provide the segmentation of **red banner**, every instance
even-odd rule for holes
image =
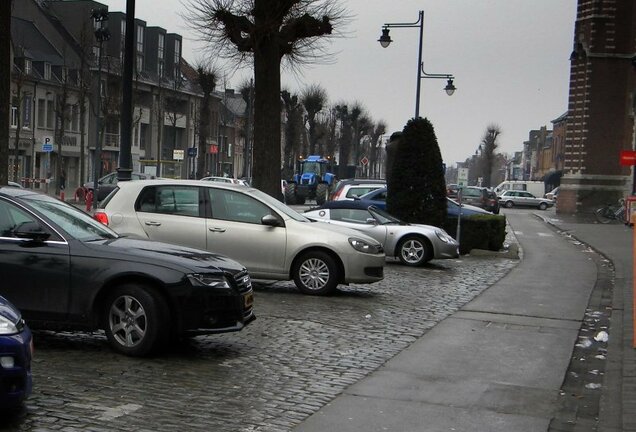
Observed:
[[[209,152],[211,154],[217,154],[218,152],[218,146],[219,145],[214,144],[210,145]]]

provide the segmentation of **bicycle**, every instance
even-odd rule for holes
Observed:
[[[621,198],[618,201],[618,205],[613,205],[609,204],[605,206],[598,208],[594,212],[598,222],[605,224],[615,221],[621,223],[625,223],[625,213],[626,211],[625,200]]]

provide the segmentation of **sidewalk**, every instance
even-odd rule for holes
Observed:
[[[631,283],[632,279],[631,230],[623,225],[599,225],[588,220],[558,217],[550,220],[535,219],[530,225],[536,236],[525,235],[521,240],[524,260],[506,276],[369,376],[357,383],[293,430],[302,432],[337,431],[558,431],[607,431],[636,430],[636,365],[631,344]],[[613,262],[615,274],[610,329],[603,328],[593,305],[600,309],[605,301],[602,294],[612,290],[598,281],[611,280],[612,268],[602,256],[592,253],[576,239],[588,244]],[[609,344],[591,340],[601,329],[609,334]],[[583,349],[595,362],[584,363],[587,357],[577,357]],[[577,377],[574,389],[569,378]],[[548,224],[561,231],[555,234]],[[581,331],[594,331],[586,337]]]

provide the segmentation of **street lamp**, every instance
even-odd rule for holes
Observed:
[[[415,117],[419,117],[420,94],[421,82],[421,78],[443,79],[447,79],[447,84],[444,89],[450,97],[455,92],[456,88],[453,83],[454,77],[452,74],[430,74],[425,72],[422,59],[423,24],[424,15],[424,11],[419,11],[418,21],[411,23],[385,23],[382,28],[382,34],[378,40],[383,48],[386,48],[393,42],[389,34],[390,28],[410,28],[419,27],[418,65],[417,74]]]
[[[97,91],[96,96],[96,139],[93,168],[93,209],[97,210],[97,202],[98,182],[101,172],[101,142],[100,138],[101,118],[101,99],[102,85],[101,81],[102,61],[102,55],[103,43],[109,40],[111,35],[108,29],[104,27],[104,22],[108,20],[108,10],[104,8],[100,8],[91,10],[91,17],[96,23],[95,38],[99,44],[98,53]]]

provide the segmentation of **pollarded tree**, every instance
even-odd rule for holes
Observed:
[[[498,148],[497,138],[502,133],[500,127],[494,124],[490,124],[487,128],[482,139],[481,145],[483,162],[483,181],[482,186],[487,187],[491,187],[493,166],[496,158],[495,150]]]
[[[317,126],[316,115],[324,109],[328,102],[326,90],[318,85],[315,84],[308,87],[302,92],[301,99],[303,105],[306,111],[306,121],[308,126],[309,138],[309,154],[316,154],[316,147],[318,139],[317,132]]]
[[[412,118],[405,127],[396,150],[390,176],[387,183],[388,190],[387,197],[387,209],[390,213],[407,222],[433,225],[439,227],[443,225],[446,215],[446,192],[441,153],[438,145],[433,126],[427,118]]]
[[[199,132],[198,136],[199,140],[199,144],[197,163],[197,178],[203,177],[205,172],[208,141],[212,134],[211,125],[211,112],[212,94],[216,87],[220,75],[218,70],[210,64],[200,60],[196,67],[196,80],[202,90],[203,96],[200,106],[199,121]]]
[[[254,152],[253,181],[254,186],[275,197],[280,197],[281,135],[280,102],[281,80],[280,68],[282,59],[287,60],[291,66],[315,62],[325,57],[323,44],[345,20],[344,10],[337,4],[337,0],[189,0],[187,19],[193,29],[198,33],[202,40],[209,43],[208,49],[215,55],[236,60],[239,64],[253,57],[255,94],[254,107]]]

